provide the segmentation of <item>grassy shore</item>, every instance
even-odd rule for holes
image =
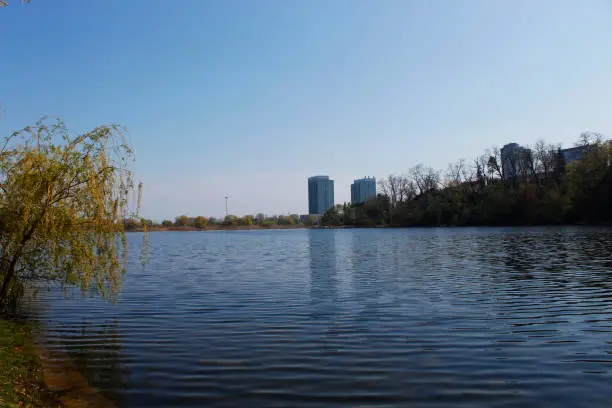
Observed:
[[[44,382],[41,364],[34,350],[34,343],[30,326],[20,321],[7,319],[0,315],[0,407],[56,407],[61,406],[53,394],[47,389]]]

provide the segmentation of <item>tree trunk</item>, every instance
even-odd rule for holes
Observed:
[[[2,282],[2,286],[0,286],[0,305],[4,304],[7,299],[8,291],[10,284],[13,279],[15,272],[16,260],[12,260],[9,264],[6,259],[3,259],[1,267],[4,273],[4,278]]]

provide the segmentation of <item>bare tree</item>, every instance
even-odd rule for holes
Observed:
[[[554,174],[557,161],[557,155],[561,145],[546,144],[543,140],[539,140],[534,147],[534,158],[537,171],[542,175],[544,180],[546,180]]]
[[[410,180],[406,177],[404,176],[400,179],[402,180],[400,192],[401,194],[401,202],[402,202],[414,199],[416,195],[416,188],[413,181]]]
[[[477,180],[482,188],[488,183],[487,170],[488,163],[490,156],[490,152],[487,150],[485,153],[477,157],[474,161],[473,168],[473,172],[475,176],[476,182]]]
[[[473,167],[467,164],[467,162],[463,159],[461,159],[463,162],[462,170],[461,170],[463,181],[464,182],[470,182],[474,180],[475,172]]]
[[[528,147],[521,147],[519,151],[518,160],[518,166],[519,174],[523,180],[532,180],[539,184],[539,180],[537,176],[536,163],[532,149]]]
[[[578,146],[600,145],[605,138],[603,134],[597,132],[587,131],[581,133],[578,139],[578,142],[574,145]]]
[[[444,187],[455,187],[460,185],[469,178],[469,170],[464,159],[461,159],[454,163],[450,163],[444,176]]]
[[[382,193],[389,198],[392,206],[394,207],[401,203],[414,198],[414,186],[410,180],[406,177],[401,175],[398,176],[394,175],[389,175],[388,177],[379,181],[379,186]]]
[[[487,172],[491,178],[498,176],[500,179],[504,179],[504,170],[502,162],[501,152],[498,147],[493,147],[491,151],[487,160]]]
[[[430,191],[434,191],[438,189],[440,185],[440,173],[436,170],[430,167],[426,167],[422,164],[418,164],[410,170],[410,175],[416,187],[416,191],[418,195],[424,194]]]
[[[390,201],[392,206],[395,206],[396,202],[396,196],[397,198],[396,192],[397,188],[395,178],[397,177],[393,175],[389,175],[386,179],[381,179],[378,181],[380,192],[381,190],[382,194],[388,197]]]

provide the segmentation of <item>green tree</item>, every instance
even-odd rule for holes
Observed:
[[[293,223],[293,221],[291,217],[290,216],[280,215],[282,216],[278,216],[278,224],[286,226],[294,224]]]
[[[124,227],[126,231],[134,231],[142,227],[141,221],[140,220],[129,218],[131,219],[128,219],[124,220]]]
[[[173,222],[169,220],[165,220],[162,222],[162,226],[166,228],[168,228],[172,226],[173,224]]]
[[[347,203],[345,202],[343,206],[341,207],[342,209],[342,220],[344,225],[355,225],[356,217],[356,212],[354,208]]]
[[[65,284],[76,284],[86,289],[94,285],[103,296],[112,297],[117,291],[124,266],[127,247],[123,219],[130,218],[128,198],[134,189],[132,174],[128,166],[134,156],[119,127],[102,126],[77,136],[71,136],[62,122],[43,119],[35,125],[14,133],[5,139],[0,155],[0,306],[15,305],[27,284],[37,280],[55,280]],[[140,187],[135,210],[138,210],[140,198]],[[118,246],[116,242],[123,242],[123,247]]]
[[[180,227],[185,227],[189,226],[189,217],[185,215],[182,215],[175,218],[175,226]]]
[[[227,215],[224,220],[222,224],[222,225],[227,226],[234,226],[238,225],[238,218],[234,215]]]
[[[305,219],[304,224],[307,226],[313,226],[317,224],[318,222],[318,217],[314,215],[308,215]]]
[[[343,222],[342,215],[338,209],[342,209],[342,206],[333,206],[325,212],[321,218],[321,224],[327,226],[340,226]]]
[[[241,218],[241,225],[249,226],[253,224],[253,216],[251,215],[245,215],[245,216]]]
[[[201,229],[206,228],[208,224],[208,220],[206,217],[200,216],[198,216],[194,218],[193,223],[194,227]]]
[[[599,138],[591,143],[587,152],[581,159],[569,164],[566,173],[566,181],[568,193],[572,203],[571,221],[607,222],[612,221],[612,145],[609,141],[604,142]],[[590,134],[585,133],[580,136],[586,139]]]

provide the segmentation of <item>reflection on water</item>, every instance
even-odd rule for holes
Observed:
[[[331,313],[335,307],[337,299],[337,282],[335,233],[322,230],[308,230],[308,248],[310,273],[311,295],[313,303],[313,307],[321,313]]]
[[[129,373],[121,358],[123,347],[119,333],[117,321],[97,325],[83,321],[81,325],[65,327],[49,324],[39,336],[39,342],[44,348],[39,349],[46,373],[46,379],[50,387],[62,400],[68,407],[81,405],[72,405],[77,401],[87,401],[88,406],[104,408],[111,407],[109,399],[123,405],[122,395],[120,391],[128,385]]]
[[[605,407],[612,397],[612,230],[589,228],[460,228],[454,229],[265,231],[220,233],[152,233],[150,239],[151,268],[143,271],[138,261],[139,235],[129,236],[133,255],[119,300],[114,306],[93,298],[74,297],[67,303],[60,292],[43,293],[38,304],[38,316],[45,324],[50,348],[64,351],[89,382],[120,407],[281,406],[458,406],[475,407],[508,406]]]
[[[75,327],[75,332],[58,331],[56,339],[51,339],[51,344],[69,344],[74,345],[66,350],[72,362],[90,384],[94,384],[111,399],[121,403],[121,394],[117,391],[126,387],[129,381],[129,371],[120,359],[123,348],[117,320],[109,322],[96,326],[89,322],[83,322],[81,327]]]

